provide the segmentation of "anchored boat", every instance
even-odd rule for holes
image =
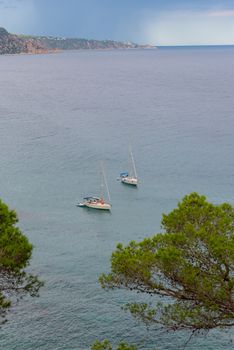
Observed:
[[[130,161],[129,172],[123,172],[120,174],[120,178],[122,183],[134,186],[137,186],[138,182],[137,174],[136,171],[135,162],[133,156],[133,154],[131,148],[129,148],[129,153]]]
[[[110,203],[111,200],[110,199],[110,194],[103,166],[102,165],[101,178],[101,193],[100,197],[96,197],[92,196],[86,197],[83,198],[83,202],[78,203],[78,205],[76,206],[82,207],[86,207],[96,209],[107,210],[111,210],[111,204],[105,201],[104,198],[104,188],[105,186],[108,197]]]

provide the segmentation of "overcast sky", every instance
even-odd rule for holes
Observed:
[[[8,31],[13,33],[70,37],[81,37],[91,39],[110,39],[128,41],[133,41],[139,43],[148,43],[156,45],[167,45],[234,44],[234,0],[0,0],[0,26],[5,27]]]

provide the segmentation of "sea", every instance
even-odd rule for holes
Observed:
[[[110,256],[119,242],[126,244],[132,240],[140,241],[162,231],[161,224],[162,214],[170,212],[185,195],[195,191],[205,195],[212,203],[234,202],[234,47],[184,47],[137,50],[80,51],[41,55],[12,55],[0,56],[0,198],[18,213],[20,228],[34,246],[33,255],[27,270],[38,275],[45,283],[38,298],[27,297],[14,303],[6,323],[0,327],[0,350],[87,350],[95,340],[109,339],[114,344],[124,341],[147,350],[181,350],[190,336],[189,332],[168,332],[144,325],[122,309],[127,301],[144,301],[157,302],[157,298],[124,290],[104,291],[97,280],[101,274],[110,271]],[[191,338],[186,349],[197,350],[203,349],[210,350],[233,349],[233,336],[229,330],[215,330]],[[111,196],[112,213],[85,209],[76,206],[83,196],[100,195],[100,175],[101,164],[103,162]],[[129,169],[129,144],[132,148],[139,180],[138,188],[127,187],[119,181],[119,173]]]

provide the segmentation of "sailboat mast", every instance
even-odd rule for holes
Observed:
[[[104,182],[103,184],[104,180],[103,174],[101,171],[101,184],[100,188],[101,186],[100,194],[100,198],[103,198],[104,196]]]
[[[134,174],[134,177],[137,178],[136,167],[135,166],[135,162],[133,157],[133,153],[132,152],[131,147],[129,147],[130,155],[132,163],[133,170]]]
[[[102,179],[104,180],[104,184],[105,184],[108,197],[108,198],[111,203],[110,193],[106,177],[104,169],[104,166],[102,162]]]

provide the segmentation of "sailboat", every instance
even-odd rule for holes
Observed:
[[[138,182],[137,174],[136,171],[135,162],[133,156],[133,152],[132,154],[131,146],[129,149],[130,161],[130,165],[129,172],[123,172],[120,174],[120,178],[122,183],[134,186],[137,186]]]
[[[103,166],[102,165],[101,178],[101,192],[100,197],[89,196],[83,198],[83,202],[77,204],[79,205],[76,206],[82,207],[86,207],[96,209],[107,210],[111,210],[111,204],[105,201],[104,198],[104,188],[105,186],[108,197],[110,203],[111,202],[109,189],[108,186],[106,177]]]

